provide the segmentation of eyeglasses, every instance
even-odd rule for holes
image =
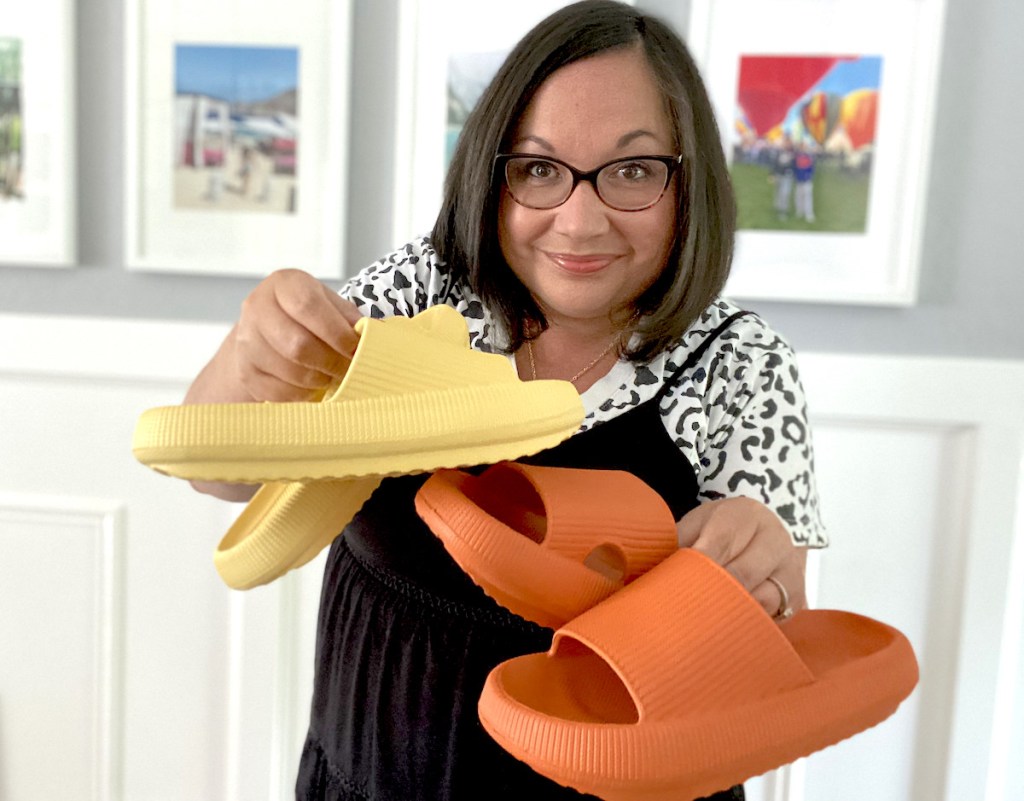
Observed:
[[[495,167],[503,170],[505,183],[512,198],[519,204],[528,208],[544,210],[554,208],[567,201],[581,180],[590,182],[599,198],[610,208],[621,211],[640,211],[655,205],[664,194],[673,175],[682,162],[682,156],[638,156],[610,161],[588,172],[583,172],[558,159],[522,153],[496,155]]]

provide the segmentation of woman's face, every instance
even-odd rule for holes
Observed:
[[[550,323],[607,326],[610,314],[628,309],[665,267],[675,236],[675,178],[656,205],[641,211],[617,211],[605,205],[589,182],[580,182],[565,204],[543,211],[519,205],[504,187],[499,204],[499,240],[505,259],[520,281],[529,289]],[[559,159],[585,172],[615,159],[646,155],[675,155],[673,130],[652,73],[639,49],[614,50],[569,65],[557,71],[542,84],[520,120],[509,150]]]

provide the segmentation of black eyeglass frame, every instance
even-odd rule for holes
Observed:
[[[599,199],[611,209],[624,212],[637,212],[651,208],[661,200],[677,170],[682,166],[683,154],[673,156],[661,155],[640,155],[610,160],[589,171],[581,171],[566,162],[554,157],[532,153],[514,152],[495,155],[494,163],[495,169],[500,168],[503,182],[513,200],[519,205],[536,210],[550,210],[564,204],[570,198],[581,181],[590,183]],[[633,209],[621,209],[609,203],[602,195],[597,183],[597,177],[604,169],[614,164],[640,160],[657,161],[663,163],[668,168],[664,185],[656,198],[650,203],[642,207]],[[560,202],[550,206],[531,206],[519,200],[512,191],[508,181],[507,165],[510,160],[524,158],[554,163],[566,168],[572,176],[573,182],[567,194]]]

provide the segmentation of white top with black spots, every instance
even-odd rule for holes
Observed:
[[[821,521],[813,467],[813,451],[802,388],[793,351],[787,342],[755,315],[738,318],[705,353],[691,373],[670,392],[661,404],[664,426],[695,470],[702,499],[742,496],[758,499],[776,512],[788,528],[795,543],[816,547],[827,546],[827,537]],[[356,303],[365,314],[375,317],[411,316],[439,302],[451,305],[466,316],[471,346],[486,351],[501,350],[507,341],[502,326],[463,282],[455,282],[426,238],[419,238],[363,270],[343,287],[341,294]],[[653,397],[668,378],[716,327],[739,308],[721,298],[706,309],[673,349],[640,366],[623,360],[581,395],[586,414],[582,429],[610,419]]]

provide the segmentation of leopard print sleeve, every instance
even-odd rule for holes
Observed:
[[[758,499],[774,511],[787,526],[795,543],[818,548],[829,544],[820,516],[814,473],[814,453],[804,393],[799,376],[795,355],[787,342],[757,318],[740,323],[733,347],[716,352],[709,365],[704,396],[707,401],[707,428],[695,443],[698,454],[698,477],[702,499],[742,496]]]
[[[364,269],[346,283],[339,294],[355,303],[363,313],[374,318],[397,316],[412,316],[430,306],[452,301],[453,288],[452,277],[426,237],[421,237],[407,244]]]
[[[396,316],[413,316],[429,307],[442,304],[451,306],[462,314],[466,321],[470,347],[487,352],[501,352],[508,338],[480,298],[465,282],[457,280],[447,266],[438,256],[428,237],[424,236],[414,240],[362,270],[342,287],[340,294],[357,305],[362,313],[373,318]]]

